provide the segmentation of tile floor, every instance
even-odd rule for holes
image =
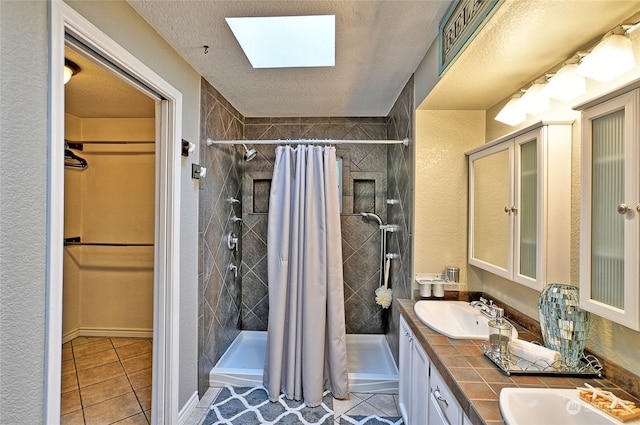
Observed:
[[[136,425],[148,425],[150,421],[152,370],[152,343],[151,339],[129,338],[80,337],[63,344],[62,351],[61,425],[99,425],[103,424]]]
[[[148,425],[150,421],[152,370],[152,343],[151,339],[129,338],[80,337],[62,345],[62,356],[61,425]],[[335,423],[339,424],[340,414],[361,415],[400,416],[397,405],[397,395],[352,393],[349,400],[334,400]],[[220,388],[210,388],[202,398],[184,425],[198,425],[202,423],[210,406],[218,395]]]
[[[397,404],[398,400],[398,395],[351,393],[349,400],[338,400],[334,399],[333,406],[334,410],[335,424],[340,424],[340,415],[344,414],[353,415],[362,415],[366,416],[375,414],[381,416],[400,416]],[[209,388],[185,423],[184,425],[200,425],[203,421],[207,414],[210,406],[216,398],[221,389],[219,388]]]

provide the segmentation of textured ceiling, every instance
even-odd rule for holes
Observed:
[[[128,0],[129,4],[199,73],[219,91],[245,116],[385,116],[436,36],[438,25],[450,2],[426,0],[294,1],[228,1],[224,0],[196,1]],[[640,1],[594,0],[504,0],[491,19],[472,43],[450,67],[421,105],[420,109],[488,109],[600,37],[606,32],[640,10]],[[228,16],[287,16],[297,14],[336,14],[337,66],[333,68],[272,69],[252,69],[224,20]],[[153,101],[113,75],[70,50],[71,57],[84,69],[66,86],[67,112],[83,117],[153,117]],[[209,45],[209,53],[204,55],[204,44]]]
[[[454,63],[420,106],[420,109],[453,110],[465,109],[472,110],[485,110],[530,84],[535,79],[581,50],[598,41],[605,33],[640,11],[640,1],[587,0],[505,0],[490,20],[478,34],[474,41]]]
[[[248,1],[174,1],[128,0],[129,4],[202,76],[222,94],[244,115],[250,117],[277,116],[386,116],[395,101],[437,35],[438,24],[449,6],[449,1],[421,0],[393,0],[325,1],[321,0],[275,1],[268,0]],[[225,17],[312,15],[317,14],[336,14],[336,66],[332,68],[252,69],[225,21]],[[204,54],[203,45],[209,45],[209,52]]]

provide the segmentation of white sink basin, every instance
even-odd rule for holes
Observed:
[[[500,409],[504,420],[507,425],[532,425],[549,424],[578,425],[599,425],[618,424],[622,423],[593,407],[580,399],[578,389],[534,388],[503,388],[500,393],[499,402]],[[640,424],[640,419],[636,419],[624,423],[636,425]]]
[[[424,300],[416,302],[414,306],[414,310],[420,321],[435,331],[454,339],[474,339],[489,340],[488,318],[480,313],[479,309],[470,306],[469,303],[461,301],[439,301]],[[517,338],[517,332],[514,327],[512,339]]]

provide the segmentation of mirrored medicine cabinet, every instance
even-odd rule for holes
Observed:
[[[582,186],[580,228],[580,303],[582,307],[598,315],[635,330],[640,330],[640,99],[640,80],[627,87],[575,108],[582,111],[582,159],[581,182]]]
[[[570,261],[571,153],[571,122],[548,123],[544,122],[528,127],[467,152],[469,171],[469,207],[468,260],[470,264],[509,280],[540,291],[546,283],[555,282],[569,283]]]

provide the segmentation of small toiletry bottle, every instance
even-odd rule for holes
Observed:
[[[506,363],[509,361],[509,350],[512,332],[512,326],[504,317],[504,310],[501,308],[495,308],[496,314],[494,319],[490,320],[488,324],[489,328],[489,340],[492,352],[495,358],[500,360],[501,362]]]

